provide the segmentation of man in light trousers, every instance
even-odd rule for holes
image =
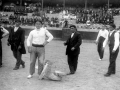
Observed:
[[[29,73],[30,73],[27,78],[29,79],[32,78],[32,77],[35,72],[35,66],[36,60],[38,57],[38,75],[40,75],[43,69],[43,65],[45,61],[44,62],[45,58],[45,47],[53,38],[52,34],[46,29],[47,28],[42,27],[42,22],[38,21],[35,23],[35,29],[31,31],[27,39],[27,43],[28,51],[30,54],[30,69]],[[47,35],[48,39],[46,41],[46,37]]]

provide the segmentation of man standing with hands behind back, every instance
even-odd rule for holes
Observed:
[[[71,25],[70,28],[71,33],[72,33],[65,43],[63,44],[66,45],[67,45],[66,52],[67,57],[68,59],[68,63],[70,71],[69,75],[70,74],[74,74],[76,72],[78,60],[78,57],[80,53],[80,46],[82,43],[82,39],[80,33],[77,32],[77,29],[75,25]]]

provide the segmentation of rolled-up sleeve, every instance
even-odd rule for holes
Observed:
[[[1,27],[2,29],[1,30],[3,33],[2,37],[3,35],[3,37],[9,34],[8,30],[3,27]]]
[[[105,47],[108,41],[108,37],[109,33],[107,30],[105,34],[105,39],[103,43],[103,47]]]
[[[101,29],[98,33],[96,40],[97,43],[98,41],[101,33]]]
[[[48,42],[52,41],[53,37],[53,36],[47,29],[46,32],[45,31],[47,38],[48,36],[47,42]]]
[[[115,44],[113,50],[115,50],[116,51],[119,46],[119,33],[117,31],[114,36],[115,38]]]

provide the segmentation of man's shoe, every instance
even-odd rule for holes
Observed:
[[[111,74],[115,74],[115,72],[111,72]]]
[[[112,74],[109,73],[104,74],[105,77],[108,77]]]
[[[103,59],[99,58],[100,61]]]
[[[3,65],[0,65],[0,69],[2,66]]]
[[[16,67],[14,68],[12,69],[14,70],[18,70],[20,68]]]
[[[74,73],[76,72],[71,72],[66,75],[69,75],[76,74]]]
[[[29,79],[33,77],[32,75],[28,75],[27,78]]]
[[[25,61],[22,65],[22,68],[25,68]]]

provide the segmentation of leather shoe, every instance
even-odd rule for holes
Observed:
[[[104,74],[105,77],[109,77],[111,74],[112,73],[108,73]]]
[[[111,74],[115,74],[115,72],[111,72]]]
[[[73,72],[71,72],[66,75],[71,75],[75,73]]]
[[[0,65],[0,69],[2,66],[3,65]]]
[[[16,67],[14,68],[12,69],[14,70],[18,70],[20,68]]]
[[[25,68],[25,61],[22,65],[22,68]]]

